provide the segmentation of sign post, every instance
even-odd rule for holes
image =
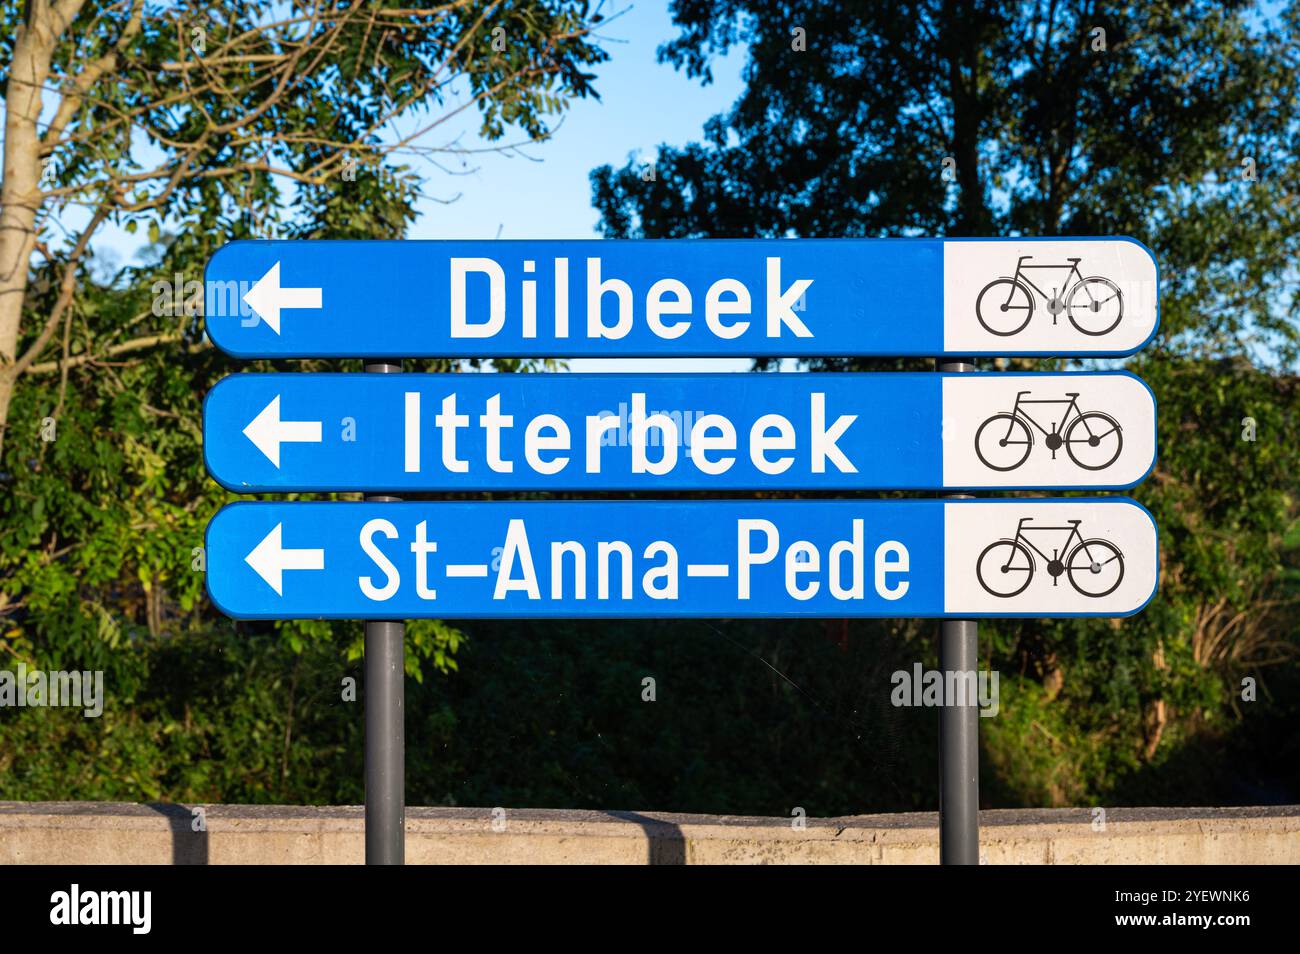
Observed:
[[[404,865],[405,792],[404,746],[404,622],[368,619],[365,624],[364,647],[365,739],[365,841],[366,863],[376,865]],[[399,373],[401,369],[400,361],[381,361],[366,364],[365,372],[383,374]],[[397,502],[400,498],[388,495],[367,495],[366,502]]]
[[[973,693],[959,692],[940,709],[940,856],[942,864],[970,865],[979,863],[978,808],[978,702]],[[974,684],[961,677],[950,679],[949,673],[976,673],[978,664],[978,624],[972,620],[945,620],[940,623],[939,668],[947,685],[969,686]],[[937,365],[940,372],[962,373],[975,371],[973,363],[961,361],[942,362]],[[969,494],[950,494],[946,499],[971,499]]]
[[[1151,389],[1127,372],[970,374],[975,356],[1124,357],[1149,343],[1158,328],[1158,267],[1149,249],[1131,238],[989,239],[838,239],[594,241],[239,241],[210,258],[203,288],[206,331],[215,345],[236,358],[366,358],[366,374],[239,374],[217,384],[204,401],[204,455],[211,476],[233,492],[361,491],[365,502],[233,503],[207,526],[207,588],[213,604],[234,619],[365,619],[366,862],[398,865],[404,861],[404,620],[423,618],[938,618],[943,682],[964,690],[977,668],[978,618],[1133,615],[1157,592],[1158,532],[1149,512],[1127,498],[973,498],[976,490],[1114,490],[1137,486],[1156,463],[1156,409]],[[575,357],[935,357],[939,374],[403,374],[395,356],[456,358]],[[978,864],[978,715],[975,698],[959,690],[940,709],[940,855],[944,864]],[[407,492],[708,491],[937,491],[941,499],[402,501]],[[327,422],[351,420],[344,437]]]

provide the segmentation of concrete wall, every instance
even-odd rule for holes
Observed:
[[[651,813],[505,809],[503,830],[495,830],[492,809],[410,808],[407,817],[406,851],[408,863],[691,864],[797,863],[930,864],[938,861],[937,815],[928,813],[808,819],[803,830],[793,829],[791,819]],[[0,864],[96,863],[327,864],[363,861],[363,813],[359,807],[203,806],[204,831],[194,832],[192,806],[111,803],[0,803]],[[1103,830],[1095,830],[1091,809],[982,811],[981,853],[986,864],[1101,864],[1300,863],[1300,806],[1261,808],[1205,809],[1109,809]]]

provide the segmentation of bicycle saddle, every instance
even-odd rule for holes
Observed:
[[[1073,264],[1076,264],[1081,261],[1081,257],[1067,257],[1067,261]]]

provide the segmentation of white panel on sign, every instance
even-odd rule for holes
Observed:
[[[944,612],[1002,616],[1071,614],[1128,615],[1141,609],[1156,591],[1158,567],[1157,529],[1149,513],[1135,503],[1079,499],[1078,504],[1062,502],[1040,503],[1026,499],[946,505],[944,514],[945,552]]]
[[[1123,373],[1062,375],[950,375],[943,379],[943,482],[945,487],[1071,487],[1128,487],[1142,481],[1154,463],[1156,430],[1154,395],[1139,378]]]
[[[1125,353],[1139,348],[1150,338],[1157,324],[1157,267],[1151,253],[1139,243],[1128,239],[1078,239],[1055,241],[1007,240],[953,240],[944,242],[944,346],[947,353],[999,354],[1040,353]]]

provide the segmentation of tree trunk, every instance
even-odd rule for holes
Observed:
[[[980,164],[979,146],[986,106],[981,100],[982,55],[979,44],[988,32],[979,14],[964,15],[951,3],[945,10],[949,33],[945,38],[947,46],[949,94],[953,113],[953,122],[951,147],[956,165],[957,197],[957,214],[951,234],[958,236],[978,236],[991,234],[992,217]]]
[[[0,183],[0,451],[2,455],[10,408],[17,377],[14,370],[21,327],[22,308],[28,286],[31,258],[37,237],[35,227],[37,212],[41,202],[41,143],[37,123],[42,110],[42,89],[49,80],[52,57],[59,37],[82,4],[62,3],[57,12],[47,0],[31,0],[26,22],[19,25],[10,72],[5,105],[3,179]]]

